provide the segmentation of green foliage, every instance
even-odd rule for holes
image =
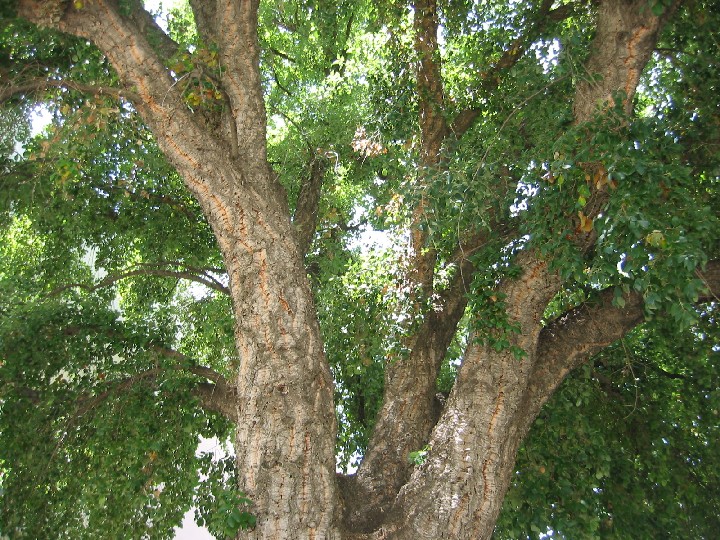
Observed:
[[[690,329],[680,331],[671,317],[659,318],[639,328],[592,360],[594,361],[568,378],[543,411],[518,455],[517,472],[495,532],[496,538],[628,538],[713,538],[720,522],[717,490],[720,453],[715,442],[718,436],[719,385],[717,308],[698,313],[697,323]]]
[[[409,462],[415,465],[420,465],[426,461],[428,453],[432,449],[428,446],[424,446],[421,450],[415,451],[409,453],[408,458]]]
[[[458,271],[458,253],[471,259],[477,270],[468,288],[469,308],[442,365],[436,388],[449,393],[470,333],[494,349],[522,358],[528,353],[512,345],[521,328],[509,320],[497,284],[518,274],[513,258],[522,250],[537,249],[566,280],[546,311],[546,321],[611,286],[619,306],[626,291],[642,293],[649,323],[569,378],[543,412],[519,457],[518,472],[496,532],[497,538],[603,538],[712,537],[717,525],[717,353],[716,305],[700,312],[692,306],[705,287],[695,271],[719,255],[720,209],[717,92],[720,83],[717,5],[703,0],[684,5],[669,24],[643,78],[632,118],[615,106],[586,125],[573,125],[572,96],[590,49],[594,5],[575,5],[571,17],[547,22],[512,68],[497,69],[497,64],[529,23],[539,3],[440,1],[441,47],[446,119],[451,123],[468,108],[479,114],[463,138],[447,137],[437,170],[421,166],[412,10],[398,2],[262,1],[260,9],[261,74],[268,115],[268,154],[295,212],[303,183],[319,170],[323,181],[316,234],[305,260],[336,385],[338,468],[350,472],[365,452],[383,396],[385,367],[408,356],[414,331],[438,298],[423,298],[409,278],[408,229],[421,202],[420,226],[437,258],[434,293],[440,296]],[[201,364],[230,377],[236,367],[231,304],[220,291],[186,284],[179,274],[194,274],[222,288],[225,281],[222,259],[201,211],[129,102],[52,86],[40,93],[7,99],[0,114],[0,533],[35,538],[170,537],[185,510],[195,504],[198,520],[220,537],[254,526],[251,503],[235,489],[232,461],[194,455],[199,435],[227,439],[232,427],[197,406],[191,391],[200,380],[188,369]],[[0,75],[21,83],[39,77],[110,87],[120,84],[107,61],[90,43],[6,18],[0,24]],[[179,49],[165,64],[199,121],[212,124],[226,107],[218,46],[201,40],[188,5],[170,15],[169,30]],[[31,138],[29,116],[37,103],[51,113],[52,123]],[[372,249],[362,242],[368,230],[381,233],[389,246]],[[577,248],[583,233],[597,237],[591,252]],[[408,456],[415,465],[426,459],[426,447]],[[12,16],[14,2],[0,2],[0,15]],[[665,12],[667,1],[649,2],[654,13]],[[170,347],[183,354],[182,359],[161,354]]]
[[[213,458],[213,454],[205,454],[200,459],[199,474],[205,477],[196,494],[194,500],[196,520],[201,526],[206,526],[213,535],[218,538],[235,538],[238,532],[243,529],[252,529],[255,525],[256,519],[250,512],[240,509],[248,507],[252,502],[232,486],[237,486],[235,465],[233,456],[217,460]]]
[[[169,532],[187,507],[197,479],[186,471],[193,471],[197,433],[208,433],[208,423],[187,392],[188,378],[147,350],[148,342],[162,343],[160,336],[148,333],[147,328],[133,328],[118,320],[117,314],[103,308],[98,298],[76,299],[4,307],[0,325],[0,379],[3,385],[0,424],[0,459],[9,467],[3,476],[2,531],[24,537],[93,538],[104,535],[140,537],[148,527],[157,531],[157,537],[169,537]]]

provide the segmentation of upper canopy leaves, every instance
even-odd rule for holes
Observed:
[[[691,530],[708,535],[718,498],[699,495],[717,484],[711,415],[717,413],[714,306],[701,313],[693,305],[706,290],[698,269],[718,256],[719,113],[717,105],[720,12],[713,3],[693,2],[680,8],[665,29],[627,112],[627,95],[616,94],[591,122],[577,122],[573,101],[578,86],[590,78],[584,67],[595,31],[596,5],[587,3],[440,1],[438,49],[418,56],[414,8],[398,2],[275,2],[262,2],[258,11],[260,83],[267,113],[267,156],[287,194],[314,291],[336,387],[339,463],[344,468],[364,452],[382,400],[386,367],[409,356],[418,327],[456,289],[471,297],[468,314],[444,362],[439,389],[447,392],[469,328],[500,350],[509,345],[505,334],[521,330],[508,322],[496,285],[517,273],[515,254],[535,249],[564,277],[564,287],[544,313],[548,322],[613,287],[618,306],[633,292],[643,295],[646,314],[657,320],[600,356],[557,394],[520,456],[518,483],[496,534],[506,537],[617,535]],[[166,536],[193,499],[199,462],[193,457],[198,434],[227,436],[229,426],[207,410],[219,410],[206,391],[225,392],[236,367],[227,279],[212,229],[170,160],[172,136],[217,149],[218,159],[262,159],[238,152],[248,145],[237,111],[246,96],[232,77],[242,77],[235,24],[224,35],[210,3],[192,1],[172,14],[165,36],[135,1],[122,1],[116,17],[148,44],[148,61],[163,79],[174,114],[190,119],[191,133],[170,133],[164,141],[153,135],[139,88],[120,88],[124,82],[92,43],[7,17],[0,27],[0,165],[0,220],[3,226],[0,266],[0,460],[3,531],[25,526],[27,536]],[[432,163],[425,154],[420,113],[440,118],[440,152]],[[39,103],[53,118],[42,133],[30,138],[29,114]],[[433,61],[443,79],[434,85],[417,82],[419,61]],[[415,279],[417,260],[431,260],[430,286],[422,290]],[[237,500],[204,489],[230,515]],[[81,17],[89,5],[46,2]],[[379,230],[385,247],[370,250],[367,238]],[[254,29],[251,10],[239,11],[238,20]],[[419,253],[409,247],[411,237],[424,239]],[[210,474],[219,483],[225,471]]]

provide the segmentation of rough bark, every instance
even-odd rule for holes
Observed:
[[[459,271],[454,284],[444,293],[438,310],[423,315],[423,322],[409,345],[410,355],[386,367],[385,395],[369,447],[352,486],[351,504],[346,504],[346,526],[354,530],[368,530],[383,519],[411,471],[408,454],[423,447],[427,443],[430,432],[437,421],[436,380],[440,366],[467,304],[466,294],[474,269],[464,257],[485,239],[478,236],[463,250],[458,262]],[[435,0],[424,0],[414,3],[413,29],[415,33],[414,48],[417,59],[416,79],[418,88],[420,139],[420,169],[418,183],[422,185],[430,177],[442,168],[442,145],[450,135],[458,139],[468,130],[480,111],[470,110],[460,112],[451,126],[446,122],[447,113],[442,80],[442,64],[438,42],[438,6]],[[428,244],[428,234],[423,225],[429,202],[421,198],[414,209],[412,238],[413,270],[411,277],[416,284],[420,299],[430,297],[434,291],[434,272],[438,255]],[[521,59],[527,47],[548,22],[566,17],[569,12],[566,8],[550,11],[552,1],[544,0],[540,6],[527,32],[516,39],[498,61],[487,77],[484,89],[489,93],[495,89],[506,72]],[[487,216],[488,221],[493,221],[494,216]]]
[[[203,40],[217,42],[224,70],[221,82],[229,104],[222,131],[212,131],[186,107],[180,90],[160,58],[172,43],[153,49],[142,27],[147,15],[123,16],[113,0],[92,0],[79,9],[59,1],[20,0],[20,12],[29,19],[91,40],[103,51],[117,71],[124,88],[116,94],[130,99],[200,204],[216,236],[225,261],[233,306],[238,367],[234,380],[198,384],[197,397],[236,422],[236,456],[241,488],[253,501],[258,523],[248,538],[340,538],[340,505],[335,479],[333,385],[302,260],[311,233],[303,218],[300,236],[291,222],[286,198],[266,160],[265,112],[260,78],[256,1],[191,1]],[[542,313],[563,282],[534,250],[527,249],[516,256],[522,276],[499,284],[496,291],[504,295],[509,320],[522,330],[510,339],[527,356],[518,360],[510,350],[497,351],[474,340],[469,345],[456,383],[438,421],[433,414],[436,372],[466,305],[463,292],[468,262],[436,312],[426,313],[408,358],[388,367],[385,400],[371,445],[355,482],[346,489],[355,496],[345,514],[346,537],[383,538],[490,538],[511,478],[517,449],[540,408],[569,371],[586,359],[592,352],[623,335],[641,320],[642,310],[639,297],[628,297],[624,309],[614,308],[603,294],[597,304],[582,306],[543,328]],[[588,79],[578,84],[574,111],[577,124],[587,120],[617,92],[622,92],[628,114],[639,77],[670,9],[660,18],[653,16],[644,0],[609,0],[599,3],[597,31],[587,65]],[[437,8],[435,0],[417,2],[415,23],[423,167],[438,167],[444,138],[452,132],[445,120],[437,36]],[[432,292],[436,255],[426,247],[427,237],[417,226],[412,240],[416,258],[415,279],[424,295]],[[411,471],[406,455],[427,443],[431,446],[427,461]],[[468,110],[456,118],[456,134],[468,129],[476,114]],[[710,266],[705,277],[716,295],[720,279],[717,264]],[[518,51],[510,53],[500,70],[516,61]],[[416,225],[423,219],[423,202],[416,207]],[[550,1],[541,4],[541,14],[549,17]]]
[[[297,231],[299,249],[301,254],[305,255],[310,247],[317,227],[318,219],[318,211],[322,188],[323,179],[327,166],[320,158],[314,158],[310,165],[308,177],[304,179],[301,185],[293,221]]]
[[[110,60],[126,89],[133,90],[133,103],[184,180],[201,205],[213,229],[225,261],[236,324],[235,337],[239,368],[230,395],[235,394],[236,452],[241,488],[254,503],[252,510],[259,518],[250,538],[332,538],[337,536],[337,501],[335,483],[333,383],[323,351],[315,309],[284,195],[267,163],[265,141],[265,113],[258,67],[256,2],[218,2],[213,19],[220,37],[221,61],[227,66],[222,84],[229,99],[235,137],[222,138],[207,130],[185,105],[179,89],[133,19],[123,16],[113,1],[95,0],[78,9],[60,4],[61,12],[39,19],[40,4],[29,0],[20,3],[20,11],[26,18],[92,40]],[[208,398],[209,387],[198,387],[199,396]],[[243,142],[237,153],[232,145],[236,139]]]
[[[562,283],[558,276],[549,273],[547,263],[531,251],[520,254],[518,264],[524,269],[520,280],[504,283],[498,290],[506,296],[509,320],[519,325],[521,332],[511,343],[525,352],[526,356],[521,362],[508,351],[498,352],[474,342],[467,350],[458,378],[445,408],[429,439],[430,452],[427,461],[416,469],[407,483],[401,488],[391,515],[375,537],[406,538],[490,538],[512,475],[517,449],[543,404],[571,369],[587,358],[592,345],[585,350],[566,350],[561,360],[549,354],[541,322],[543,311]],[[663,20],[654,16],[643,2],[608,1],[601,4],[598,13],[598,29],[587,65],[587,72],[603,76],[600,81],[593,79],[578,84],[575,101],[575,122],[581,123],[591,119],[618,90],[626,95],[625,107],[628,114],[632,111],[632,99],[641,73],[650,56]],[[640,321],[637,306],[632,303],[625,315],[603,338],[620,337]],[[585,247],[594,240],[590,237],[581,240]]]
[[[442,309],[428,313],[424,322],[413,338],[408,358],[399,359],[386,367],[385,387],[383,404],[374,429],[371,445],[358,471],[351,497],[347,497],[345,508],[345,523],[348,529],[367,532],[383,521],[399,490],[409,477],[411,467],[408,457],[409,453],[420,449],[424,446],[437,419],[436,381],[440,367],[467,304],[467,299],[464,293],[467,279],[471,273],[471,265],[465,261],[452,287],[446,292]]]
[[[577,86],[574,102],[574,115],[578,123],[590,120],[597,112],[613,102],[615,97],[621,97],[625,114],[630,114],[633,106],[633,100],[641,74],[651,55],[663,24],[675,11],[680,2],[672,2],[660,17],[653,15],[647,0],[632,0],[630,1],[608,1],[600,2],[598,9],[595,37],[591,45],[592,54],[585,66],[586,76]]]

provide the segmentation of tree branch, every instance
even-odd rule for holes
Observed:
[[[215,194],[238,181],[234,178],[218,178],[218,164],[228,163],[228,148],[214,137],[208,137],[202,125],[184,103],[181,86],[176,84],[162,60],[138,29],[135,23],[121,14],[114,0],[96,0],[84,3],[80,9],[71,4],[57,3],[62,10],[56,18],[46,18],[42,0],[18,0],[18,13],[35,24],[48,24],[59,30],[91,40],[106,56],[117,72],[122,85],[131,89],[135,96],[133,104],[155,136],[161,149],[175,166],[189,188],[204,205],[204,210],[210,219],[223,210],[217,207],[223,203],[219,197],[211,198],[208,193],[211,188]],[[199,154],[205,155],[201,162],[195,158]]]
[[[327,167],[327,164],[315,155],[310,165],[310,171],[307,177],[303,180],[298,197],[294,218],[294,222],[298,236],[298,242],[300,253],[306,254],[312,242],[317,227],[318,217],[318,211],[324,175]]]
[[[571,4],[565,4],[551,11],[553,0],[543,0],[540,8],[523,34],[517,37],[505,51],[501,57],[483,76],[481,87],[486,94],[490,94],[498,88],[502,79],[502,74],[507,73],[522,58],[528,47],[546,27],[548,22],[558,22],[572,15],[575,6]],[[450,130],[458,140],[472,125],[481,112],[481,109],[469,108],[458,113],[450,126]]]
[[[185,371],[214,382],[212,383],[202,382],[193,387],[192,391],[199,399],[202,407],[222,414],[232,421],[236,415],[233,399],[236,393],[221,374],[210,368],[203,366],[189,366],[177,365],[168,369],[179,371]],[[168,368],[157,367],[136,374],[117,381],[108,381],[106,384],[108,388],[96,395],[82,397],[77,401],[76,417],[80,417],[98,406],[110,396],[128,390],[141,381],[154,379],[166,372]],[[160,346],[151,346],[151,350],[155,353],[187,363],[192,362],[191,358],[175,350]]]
[[[234,387],[226,386],[220,386],[216,384],[206,383],[199,383],[192,390],[194,396],[198,398],[202,407],[207,410],[219,413],[229,420],[235,422],[237,421],[237,410],[235,406],[237,399],[237,393]]]
[[[215,1],[201,0],[189,0],[198,32],[202,40],[205,44],[218,43],[218,34],[219,30],[215,24],[216,12],[217,9]]]
[[[408,479],[412,466],[408,459],[409,453],[424,447],[439,416],[435,398],[437,391],[436,381],[441,365],[467,306],[468,298],[466,293],[474,268],[468,259],[463,259],[451,284],[440,296],[439,305],[426,315],[424,322],[413,337],[408,357],[397,360],[386,367],[385,390],[383,401],[366,454],[359,468],[353,489],[359,494],[351,507],[346,507],[344,519],[350,529],[361,530],[374,521],[367,516],[375,516],[380,521],[384,519],[383,510],[390,507],[402,486]]]
[[[141,0],[129,0],[131,9],[129,15],[129,19],[135,24],[138,29],[147,39],[150,44],[162,59],[166,61],[178,52],[179,48],[178,44],[173,40],[160,28],[155,19],[145,8]]]
[[[576,307],[547,325],[540,333],[538,348],[538,361],[528,389],[527,404],[537,411],[553,393],[568,373],[585,362],[590,357],[626,334],[644,320],[644,306],[642,296],[637,293],[631,293],[622,297],[625,303],[623,307],[613,305],[614,290],[608,289],[599,294],[597,298]],[[704,272],[697,271],[700,277],[706,285],[707,291],[698,299],[699,303],[717,301],[720,290],[720,261],[714,261],[708,264]]]
[[[420,110],[420,124],[422,141],[421,154],[421,162],[427,166],[439,163],[441,145],[447,133],[447,126],[444,116],[444,92],[441,72],[442,68],[437,38],[438,24],[437,4],[436,0],[420,0],[415,3],[414,27],[415,33],[415,49],[418,59],[417,81]]]
[[[415,34],[414,48],[418,61],[416,78],[418,90],[419,110],[419,121],[421,134],[420,153],[420,165],[422,169],[434,169],[440,162],[442,145],[448,132],[444,109],[445,105],[440,56],[437,38],[438,26],[437,0],[421,0],[416,2],[413,23]],[[426,249],[429,231],[421,225],[425,219],[428,204],[423,195],[413,210],[412,217],[411,240],[414,260],[411,280],[418,285],[422,295],[429,297],[432,291],[437,254],[434,249]]]
[[[120,100],[125,99],[136,104],[141,101],[140,96],[134,93],[123,89],[105,86],[91,85],[68,80],[55,80],[40,78],[35,78],[28,81],[23,81],[16,84],[10,83],[6,83],[0,91],[0,104],[17,95],[28,94],[34,95],[52,88],[59,88],[77,91],[87,95],[102,96],[109,96]]]
[[[266,134],[266,113],[259,67],[260,58],[257,32],[259,0],[245,0],[241,2],[230,0],[218,0],[215,15],[221,65],[226,67],[222,76],[223,86],[229,99],[234,126],[237,131],[237,139],[243,145],[239,150],[239,157],[249,177],[256,181],[262,179],[272,181],[267,165]]]
[[[622,93],[625,112],[630,115],[633,105],[633,99],[641,74],[655,47],[660,30],[681,3],[677,0],[672,2],[660,17],[654,15],[645,0],[604,0],[599,7],[596,28],[596,33],[590,48],[591,54],[585,65],[587,77],[578,83],[574,100],[574,116],[577,124],[591,120],[598,111],[598,104],[612,104],[614,96],[618,91]]]
[[[158,268],[144,268],[142,269],[132,270],[111,276],[106,277],[94,285],[90,285],[79,283],[70,283],[57,288],[50,292],[47,296],[54,297],[71,288],[79,288],[91,292],[110,286],[117,282],[130,277],[141,276],[153,276],[168,277],[178,279],[184,279],[202,284],[207,287],[227,295],[231,294],[229,289],[213,277],[207,274],[200,275],[191,271],[184,271],[170,270]]]

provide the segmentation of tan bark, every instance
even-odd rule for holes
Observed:
[[[226,397],[236,396],[231,416],[236,420],[236,456],[241,488],[254,503],[250,510],[257,515],[257,527],[246,538],[336,538],[338,511],[335,483],[333,383],[323,351],[315,309],[285,199],[265,158],[265,113],[259,77],[256,4],[252,2],[218,2],[215,23],[222,29],[221,60],[227,67],[222,83],[229,98],[236,137],[224,139],[208,129],[184,104],[180,89],[133,20],[123,16],[112,0],[87,1],[80,10],[62,3],[62,11],[40,21],[37,1],[27,0],[20,3],[20,12],[32,21],[53,25],[63,31],[90,39],[103,51],[117,71],[124,88],[132,91],[133,103],[203,209],[213,229],[225,261],[235,319],[238,372]],[[209,399],[210,387],[199,386],[199,397]],[[240,139],[239,160],[231,144]],[[215,403],[216,408],[227,413],[227,404]]]
[[[233,307],[238,370],[233,381],[200,384],[195,391],[202,401],[236,421],[236,450],[240,487],[253,501],[259,525],[243,538],[340,538],[340,504],[335,481],[333,385],[302,260],[309,233],[304,220],[299,236],[290,220],[287,200],[266,160],[266,119],[258,66],[257,1],[191,1],[203,38],[217,41],[224,70],[221,83],[230,105],[222,131],[213,131],[186,107],[179,88],[140,28],[148,17],[123,17],[112,0],[92,0],[79,9],[58,0],[20,0],[20,11],[30,20],[90,39],[106,54],[123,83],[117,94],[131,100],[200,204],[215,233],[225,261]],[[473,342],[468,347],[457,382],[436,424],[433,398],[437,370],[465,307],[464,288],[468,263],[441,303],[441,311],[426,314],[408,359],[389,367],[384,404],[368,454],[349,493],[368,500],[346,510],[347,537],[404,538],[490,538],[512,474],[516,452],[537,412],[567,373],[598,348],[626,332],[641,320],[639,298],[629,297],[624,311],[612,307],[605,298],[597,307],[581,307],[543,329],[541,319],[546,306],[563,284],[536,252],[528,249],[516,256],[522,276],[502,282],[496,290],[504,295],[509,320],[522,330],[511,336],[512,345],[525,352],[525,359]],[[588,79],[578,84],[574,110],[577,123],[586,121],[618,91],[623,92],[628,114],[637,83],[665,18],[652,16],[645,0],[605,0],[598,6],[598,28],[587,67]],[[437,2],[424,0],[415,5],[423,166],[439,166],[443,141],[451,131],[446,122],[437,39]],[[416,256],[415,278],[424,295],[433,292],[436,255],[426,247],[427,236],[417,226],[412,240]],[[426,463],[411,470],[406,460],[408,451],[419,449],[427,441],[431,448]],[[467,130],[476,116],[471,110],[457,116],[456,132]],[[720,277],[714,264],[706,278],[716,291]],[[507,53],[498,70],[516,62],[517,52]],[[416,209],[416,226],[425,210],[422,201]],[[542,3],[541,12],[550,17],[550,1]],[[578,332],[589,336],[576,344]]]

